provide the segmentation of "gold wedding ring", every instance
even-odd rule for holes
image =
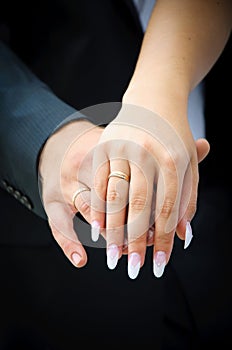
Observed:
[[[108,179],[112,177],[117,177],[127,181],[128,183],[130,178],[129,175],[126,174],[120,171],[114,171],[110,173],[108,177]]]
[[[72,201],[73,207],[77,210],[78,210],[75,204],[76,199],[78,195],[85,191],[89,191],[91,190],[87,187],[83,187],[79,188],[79,189],[75,191],[72,197]]]

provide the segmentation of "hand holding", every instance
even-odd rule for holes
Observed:
[[[106,231],[108,266],[113,269],[123,252],[122,249],[126,234],[128,241],[128,273],[131,278],[135,278],[144,262],[148,236],[153,237],[154,249],[154,273],[158,278],[162,275],[165,267],[169,260],[173,245],[174,235],[176,231],[178,236],[189,244],[191,233],[190,223],[196,210],[198,179],[198,162],[204,158],[210,149],[206,140],[202,139],[195,143],[187,123],[183,122],[180,126],[173,125],[159,115],[140,107],[131,105],[123,105],[118,115],[104,130],[94,151],[93,164],[93,187],[91,193],[91,216],[93,237],[97,238],[96,233],[105,227]],[[124,175],[120,177],[119,171]]]
[[[55,239],[69,260],[76,266],[81,267],[85,265],[87,261],[87,256],[84,248],[73,226],[73,220],[78,210],[86,221],[90,222],[90,201],[91,173],[93,149],[99,139],[103,129],[85,120],[78,120],[70,123],[58,130],[47,140],[40,157],[39,169],[41,181],[41,195],[45,210],[47,214],[50,228]],[[78,190],[82,191],[78,194]]]

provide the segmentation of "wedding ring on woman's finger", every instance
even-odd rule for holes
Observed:
[[[78,210],[75,204],[76,199],[78,195],[85,191],[90,191],[90,188],[86,187],[82,187],[78,189],[74,192],[74,193],[72,197],[72,203],[74,208],[78,211]]]
[[[108,179],[110,179],[112,177],[117,177],[121,179],[126,180],[128,183],[130,179],[129,175],[126,174],[121,171],[113,171],[109,174]]]

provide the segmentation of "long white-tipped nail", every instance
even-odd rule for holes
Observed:
[[[155,256],[153,264],[153,272],[155,276],[159,278],[160,277],[163,275],[166,264],[166,256],[165,252],[161,251],[157,251],[155,254]]]
[[[114,269],[116,266],[118,261],[119,255],[119,250],[116,244],[111,244],[107,249],[107,265],[109,269]]]
[[[186,227],[185,238],[184,249],[185,249],[189,246],[191,241],[193,237],[192,230],[190,223],[191,222],[187,222]]]
[[[92,222],[91,227],[91,237],[94,242],[96,242],[98,240],[100,233],[100,225],[96,220]]]
[[[138,275],[140,269],[141,263],[141,258],[139,254],[134,252],[130,254],[128,264],[128,275],[131,279],[135,279]]]

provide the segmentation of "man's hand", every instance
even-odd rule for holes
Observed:
[[[86,221],[90,222],[90,194],[91,182],[92,152],[100,137],[103,129],[85,120],[78,120],[70,123],[60,129],[47,140],[40,157],[39,169],[42,187],[42,191],[41,195],[46,213],[48,217],[48,222],[55,239],[69,260],[76,266],[81,267],[85,265],[87,261],[87,256],[84,248],[78,238],[78,236],[73,226],[73,219],[78,210],[82,215]],[[74,204],[72,200],[73,195],[78,189],[85,187],[90,190],[83,192],[77,196]]]

